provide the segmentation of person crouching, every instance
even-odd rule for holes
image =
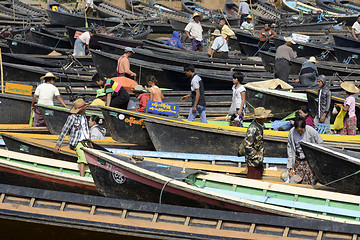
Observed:
[[[147,102],[150,98],[149,94],[146,91],[143,86],[140,85],[136,85],[132,90],[137,98],[139,99],[139,106],[136,110],[136,112],[144,112],[145,108],[146,110]]]

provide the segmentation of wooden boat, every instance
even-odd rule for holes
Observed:
[[[91,240],[101,238],[114,239],[119,238],[123,239],[127,238],[166,239],[184,239],[195,238],[200,240],[211,239],[237,240],[244,239],[267,239],[276,238],[280,240],[296,237],[301,238],[319,238],[323,236],[336,236],[338,240],[356,238],[359,233],[358,225],[308,219],[297,219],[284,217],[260,215],[238,212],[203,209],[161,204],[140,202],[119,199],[115,199],[30,188],[0,184],[0,192],[4,199],[0,207],[0,223],[3,227],[2,234],[6,236],[12,236],[18,239],[24,237],[24,232],[29,236],[36,236],[42,239],[50,239],[55,232],[57,237],[72,240],[84,238]],[[23,231],[18,231],[20,225]]]
[[[0,132],[13,132],[30,133],[45,134],[49,134],[49,132],[47,128],[45,127],[33,127],[28,125],[30,124],[0,124]],[[5,145],[4,143],[3,145]]]
[[[243,53],[248,56],[252,57],[258,55],[259,55],[259,49],[257,44],[253,44],[244,42],[239,42],[239,46],[242,52]]]
[[[328,147],[311,143],[302,142],[300,143],[310,167],[317,181],[325,185],[341,189],[341,190],[358,195],[360,192],[360,188],[358,184],[360,178],[358,174],[360,167],[360,156],[358,152],[351,151]]]
[[[97,191],[89,170],[88,168],[84,177],[79,177],[79,168],[77,163],[73,163],[26,154],[0,149],[0,183],[4,184],[4,183],[13,185],[58,191],[80,193],[84,194],[99,195]]]
[[[299,13],[301,10],[304,14],[309,15],[307,14],[312,14],[313,12],[318,14],[321,13],[325,15],[326,16],[334,17],[338,15],[338,13],[329,11],[324,11],[323,9],[316,7],[312,4],[307,1],[303,0],[293,1],[286,0],[282,0],[282,5],[283,9],[287,11]]]
[[[66,54],[71,53],[72,49],[67,49],[51,47],[44,45],[26,41],[11,39],[7,39],[7,41],[8,45],[11,50],[12,53],[23,54],[32,54],[45,55],[49,54],[54,51],[59,53],[62,54]]]
[[[280,26],[281,31],[292,32],[314,32],[312,33],[326,32],[334,26],[337,25],[338,21],[324,21],[319,23],[309,22],[311,23],[293,24],[289,23],[283,24]]]
[[[31,105],[31,97],[29,96],[10,94],[6,93],[2,93],[1,95],[0,93],[0,111],[3,113],[9,113],[7,114],[2,114],[2,116],[0,119],[0,123],[3,124],[28,124],[30,119]]]
[[[187,19],[176,19],[170,18],[172,19],[169,19],[170,24],[173,29],[179,31],[184,31],[184,30],[186,26],[189,22],[191,20]],[[203,23],[201,23],[201,25],[203,29],[203,34],[209,34],[215,30],[216,29],[216,25],[212,24],[214,25]]]
[[[84,148],[86,156],[95,183],[99,192],[105,196],[118,198],[152,202],[167,203],[188,206],[195,206],[226,209],[234,211],[268,214],[305,218],[356,224],[360,224],[358,217],[359,213],[358,208],[359,196],[344,194],[312,189],[308,189],[290,185],[262,182],[257,180],[245,179],[226,175],[211,173],[201,173],[187,169],[185,172],[182,168],[164,165],[160,166],[155,163],[146,161],[135,161],[130,158],[87,148]],[[332,203],[339,204],[332,207]],[[329,206],[327,201],[331,202]]]
[[[342,14],[358,14],[360,9],[357,11],[356,11],[352,8],[345,6],[347,5],[340,4],[333,0],[316,0],[316,4],[323,9],[334,12]]]
[[[168,12],[173,13],[179,16],[186,17],[184,18],[189,17],[189,16],[190,15],[182,11],[178,10],[174,8],[169,7],[164,4],[156,2],[155,0],[149,0],[149,5],[154,8],[158,10],[158,11],[162,13],[163,12]]]
[[[336,46],[341,47],[359,48],[360,48],[360,42],[357,41],[351,37],[347,37],[339,35],[333,35],[333,38],[335,42]]]
[[[334,1],[346,7],[348,7],[354,9],[355,11],[359,11],[360,9],[360,4],[356,3],[352,1],[344,0],[338,0]]]
[[[227,0],[224,5],[224,11],[227,16],[233,16],[237,15],[238,11],[238,5],[236,4],[231,0]]]
[[[182,0],[182,9],[187,12],[192,14],[195,12],[197,12],[203,15],[213,15],[218,14],[214,11],[209,9],[202,6],[198,4],[193,1],[189,0]]]
[[[341,47],[335,46],[333,47],[334,49],[335,55],[338,61],[339,62],[353,64],[360,64],[360,50],[358,49],[347,47]]]
[[[68,38],[66,37],[61,37],[55,36],[37,31],[34,30],[29,32],[28,36],[31,41],[36,43],[39,44],[47,46],[56,48],[71,49],[72,47]]]
[[[9,7],[12,11],[14,7],[15,9],[15,11],[19,13],[24,14],[30,17],[38,16],[39,17],[45,17],[45,13],[44,10],[43,10],[29,6],[28,4],[23,3],[23,2],[18,0],[14,0],[14,1],[6,3],[2,3],[4,6]]]
[[[288,12],[282,10],[278,10],[271,4],[263,0],[259,0],[254,3],[253,4],[253,8],[254,14],[258,19],[266,22],[270,22],[281,21],[285,18],[289,18],[292,14]]]
[[[10,63],[26,65],[30,66],[45,67],[55,67],[60,68],[61,66],[59,62],[59,61],[50,60],[46,60],[39,58],[31,57],[24,55],[15,54],[3,53],[2,51],[2,58],[3,62]],[[65,65],[65,64],[66,63],[62,64]]]
[[[101,1],[94,1],[94,8],[96,11],[99,17],[104,18],[109,18],[114,17],[121,18],[134,19],[138,19],[143,17],[143,15],[135,12],[132,12],[110,3],[109,2],[100,0]]]

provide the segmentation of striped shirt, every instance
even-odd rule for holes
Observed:
[[[90,139],[90,136],[86,115],[72,114],[71,114],[67,119],[66,123],[64,125],[58,140],[57,142],[57,146],[61,146],[62,143],[66,135],[69,133],[69,145],[73,147],[76,147],[79,141],[81,141],[85,139]]]
[[[104,86],[105,88],[105,92],[106,94],[111,93],[112,98],[113,97],[119,95],[122,91],[126,91],[122,86],[122,85],[110,79],[106,79],[106,82]]]

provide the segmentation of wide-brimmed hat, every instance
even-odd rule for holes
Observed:
[[[309,62],[318,63],[318,62],[314,56],[311,56],[308,60]]]
[[[83,100],[85,99],[78,99],[74,101],[74,105],[73,106],[70,110],[70,113],[77,113],[88,106],[91,103],[87,103]]]
[[[216,36],[221,36],[220,30],[216,29],[216,31],[215,29],[213,33],[211,33],[211,35]]]
[[[346,82],[341,83],[340,87],[341,85],[341,89],[342,88],[346,91],[352,93],[359,93],[359,88],[355,86],[355,84],[354,83],[345,81]]]
[[[258,107],[254,109],[254,113],[252,115],[253,118],[265,118],[272,117],[273,115],[272,113],[271,115],[271,110],[267,110],[263,107]]]
[[[252,16],[250,15],[248,15],[244,18],[247,19],[252,19]]]
[[[58,79],[58,77],[54,75],[52,74],[54,73],[48,72],[43,76],[39,78],[42,80],[45,80],[47,78],[51,78]]]
[[[296,44],[296,42],[291,38],[293,37],[284,37],[285,42],[291,42],[292,44]]]
[[[139,85],[137,85],[132,89],[130,89],[134,92],[146,92],[146,91],[143,86]]]
[[[191,17],[193,18],[198,16],[198,18],[199,16],[201,21],[203,19],[202,15],[197,12],[194,12],[193,16]]]
[[[124,52],[127,53],[128,52],[135,53],[133,49],[130,47],[125,47]]]
[[[106,96],[105,90],[102,88],[103,89],[98,89],[97,92],[96,98],[104,96]]]

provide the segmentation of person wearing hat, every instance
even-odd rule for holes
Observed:
[[[290,47],[294,44],[296,44],[291,37],[284,37],[285,43],[277,48],[275,58],[275,78],[278,78],[286,82],[288,82],[288,80],[290,72],[290,60],[296,58],[297,56],[296,52]]]
[[[341,83],[341,88],[345,90],[347,95],[349,95],[345,98],[344,104],[335,103],[337,107],[341,107],[344,111],[348,112],[348,117],[347,115],[344,119],[344,124],[343,128],[340,133],[342,135],[356,135],[357,122],[357,118],[355,112],[355,99],[354,94],[359,93],[359,88],[355,86],[355,84],[351,82],[345,82]]]
[[[34,126],[37,127],[46,126],[45,122],[38,109],[36,108],[35,110],[34,105],[38,97],[38,99],[37,104],[50,105],[54,105],[53,98],[55,96],[56,96],[59,102],[65,107],[67,107],[61,96],[57,87],[53,85],[55,81],[55,80],[59,78],[55,76],[50,72],[49,72],[44,75],[40,79],[45,82],[41,84],[36,88],[34,95],[32,99],[31,107],[31,111],[35,111],[34,120]]]
[[[225,18],[221,18],[219,21],[219,25],[221,30],[221,33],[222,37],[228,41],[229,37],[234,36],[235,36],[235,34],[231,28],[226,24],[226,22]]]
[[[269,27],[271,26],[267,23],[265,23],[264,28],[260,30],[259,37],[258,48],[264,51],[268,51],[270,47],[270,41],[272,38],[276,38],[279,36]]]
[[[319,144],[321,144],[324,142],[318,133],[313,127],[306,125],[306,121],[303,117],[299,117],[295,119],[294,126],[289,132],[288,137],[287,149],[288,157],[288,161],[287,166],[290,176],[292,177],[295,175],[299,177],[299,183],[306,184],[315,185],[316,181],[314,175],[313,175],[307,162],[303,151],[300,145],[300,141]]]
[[[245,160],[247,164],[248,168],[247,178],[254,179],[261,179],[263,174],[264,169],[263,165],[264,153],[264,149],[263,134],[264,124],[267,120],[268,117],[272,117],[271,110],[267,110],[263,107],[258,107],[254,109],[254,114],[252,115],[254,119],[247,129],[246,135],[244,140]]]
[[[326,78],[324,75],[320,75],[317,79],[317,83],[319,88],[318,101],[318,107],[314,122],[315,127],[317,127],[318,123],[326,124],[327,126],[326,132],[327,134],[331,133],[330,124],[330,117],[331,97],[331,92],[327,86],[326,83]]]
[[[90,134],[89,130],[88,123],[85,113],[86,108],[89,104],[82,99],[78,99],[74,101],[74,105],[70,110],[71,115],[68,116],[67,120],[62,129],[61,133],[55,146],[53,150],[55,153],[59,153],[64,139],[67,134],[69,134],[69,141],[70,149],[75,150],[77,154],[78,158],[77,162],[80,164],[80,176],[84,177],[85,173],[85,164],[87,164],[84,152],[81,148],[86,147],[86,143],[90,138]]]
[[[214,36],[214,40],[211,46],[211,49],[209,54],[208,54],[210,58],[214,58],[227,59],[229,50],[227,42],[222,36],[219,30],[217,29],[210,35]]]
[[[299,81],[301,84],[308,85],[314,85],[316,82],[317,77],[319,76],[317,68],[315,64],[318,62],[314,56],[311,56],[308,60],[303,63],[299,74]]]
[[[133,49],[130,47],[126,47],[124,51],[124,54],[118,59],[117,68],[117,76],[124,77],[128,77],[128,78],[132,77],[136,77],[136,73],[132,72],[130,69],[130,64],[129,59],[133,53],[135,53]]]
[[[250,13],[250,8],[248,2],[247,4],[247,0],[240,0],[238,13],[238,17],[239,15],[241,16],[240,21],[240,27],[245,20],[246,16],[248,16]]]
[[[254,30],[254,27],[252,23],[252,19],[251,15],[249,15],[245,17],[246,21],[244,21],[241,25],[240,29],[243,31],[252,35]]]
[[[131,89],[134,93],[136,98],[140,99],[139,100],[139,106],[136,110],[136,112],[144,112],[147,106],[147,102],[150,98],[149,94],[146,91],[143,86],[139,85],[137,85],[132,89]]]
[[[201,18],[201,15],[197,12],[196,11],[193,15],[192,19],[190,21],[186,26],[185,29],[184,29],[187,36],[191,41],[192,49],[192,51],[198,51],[202,52],[203,50],[203,38],[202,34],[203,30],[200,22]]]
[[[98,89],[97,92],[96,99],[89,105],[94,106],[106,106],[105,102],[106,100],[106,94],[104,89],[102,88],[100,89]]]
[[[89,45],[91,37],[92,37],[95,35],[96,31],[93,29],[89,30],[91,31],[87,31],[81,34],[76,40],[74,44],[74,48],[73,53],[74,56],[84,56],[86,55],[85,50],[85,45],[87,49],[90,50]]]

